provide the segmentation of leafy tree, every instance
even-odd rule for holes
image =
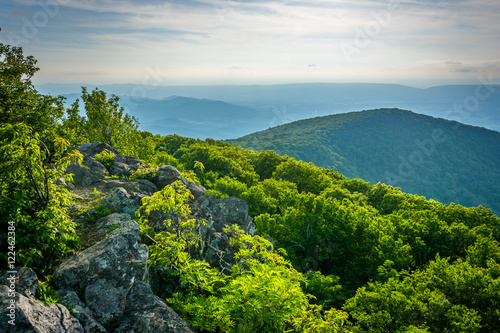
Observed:
[[[109,99],[106,93],[96,88],[89,93],[86,87],[82,87],[82,100],[84,104],[85,116],[80,116],[79,100],[76,100],[67,111],[67,116],[64,122],[64,126],[73,136],[75,143],[81,144],[85,142],[103,142],[112,146],[124,154],[133,154],[138,146],[140,141],[144,139],[138,131],[139,122],[136,118],[124,112],[124,108],[119,106],[119,98],[113,94]]]
[[[61,138],[57,139],[53,144],[56,150],[52,154],[41,140],[40,135],[24,124],[8,124],[0,126],[0,205],[1,225],[5,226],[12,222],[15,226],[17,261],[23,265],[28,265],[38,272],[46,274],[69,253],[77,244],[78,239],[75,233],[73,224],[68,215],[68,206],[71,198],[69,192],[63,188],[55,185],[56,180],[64,176],[65,171],[70,161],[77,162],[82,159],[79,153],[66,153],[69,142]],[[49,162],[51,156],[58,162],[54,164]],[[8,252],[4,251],[3,256]]]

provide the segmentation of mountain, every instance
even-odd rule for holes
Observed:
[[[229,141],[232,144],[259,151],[270,150],[296,158],[323,167],[332,168],[350,178],[361,178],[373,183],[380,182],[399,187],[404,191],[420,195],[446,203],[454,202],[466,206],[483,206],[491,209],[498,214],[500,210],[500,133],[498,132],[398,109],[379,109],[312,118],[283,125]]]
[[[266,116],[255,123],[255,131],[298,120],[365,109],[390,108],[408,109],[421,114],[458,121],[469,125],[480,126],[500,132],[500,86],[486,80],[475,85],[456,85],[440,86],[424,89],[394,84],[354,83],[304,83],[273,85],[165,86],[154,86],[131,84],[122,84],[102,85],[98,87],[110,94],[114,94],[129,101],[140,120],[144,120],[143,114],[148,108],[147,104],[149,100],[161,100],[170,96],[182,96],[194,99],[223,101],[230,104],[265,112]],[[37,86],[41,93],[62,94],[80,93],[80,85],[93,89],[97,85],[81,84],[58,85],[54,83]],[[218,137],[235,138],[232,132],[224,132]],[[235,113],[231,119],[239,120]],[[161,112],[161,105],[156,111]],[[252,133],[248,130],[245,134]]]
[[[274,116],[272,112],[234,105],[222,101],[175,96],[162,99],[140,98],[135,98],[125,95],[120,95],[120,105],[124,107],[126,112],[138,118],[140,122],[140,129],[161,135],[176,134],[188,137],[222,139],[234,138],[266,128]],[[80,95],[73,93],[64,95],[70,104]]]

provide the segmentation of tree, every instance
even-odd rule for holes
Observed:
[[[67,111],[67,116],[64,121],[64,125],[73,135],[73,139],[76,143],[81,144],[85,142],[103,142],[112,146],[124,154],[131,154],[135,152],[142,138],[141,134],[138,131],[139,122],[136,118],[124,112],[124,108],[119,106],[119,98],[113,94],[109,99],[106,93],[96,88],[92,92],[88,92],[86,87],[82,87],[82,100],[84,104],[85,116],[80,115],[79,102],[78,98]]]

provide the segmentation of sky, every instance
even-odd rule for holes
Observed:
[[[496,0],[455,0],[451,1],[429,0],[353,0],[280,0],[272,1],[250,0],[46,0],[1,0],[0,5],[0,42],[23,47],[25,54],[35,56],[41,69],[34,79],[35,83],[90,83],[94,84],[133,83],[156,85],[266,84],[309,82],[336,82],[394,83],[420,87],[448,84],[472,84],[486,77],[500,84],[500,2]]]

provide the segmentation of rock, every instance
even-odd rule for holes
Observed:
[[[158,191],[158,189],[151,181],[144,179],[138,179],[133,182],[133,183],[137,184],[138,188],[139,186],[139,191],[137,191],[137,192],[145,194],[149,196],[153,195],[154,193]]]
[[[98,185],[97,183],[97,188],[105,193],[110,192],[113,188],[120,187],[124,188],[129,194],[134,192],[143,194],[149,196],[150,196],[159,190],[153,183],[149,181],[144,179],[140,179],[133,181],[127,181],[123,179],[103,179]]]
[[[79,321],[74,317],[70,313],[63,305],[41,302],[31,298],[26,297],[16,292],[10,292],[10,289],[4,285],[0,285],[0,332],[68,332],[83,333],[84,330]],[[10,319],[14,319],[15,326],[9,323]]]
[[[96,320],[109,330],[113,330],[119,323],[125,310],[126,301],[126,297],[132,285],[118,286],[115,284],[113,280],[104,279],[100,279],[88,286],[85,290],[85,301],[91,310]]]
[[[93,143],[86,143],[82,145],[78,148],[78,151],[85,157],[93,157],[98,154],[105,150],[107,150],[115,154],[116,155],[120,154],[119,153],[116,149],[109,145],[105,143],[97,142]]]
[[[85,333],[107,333],[106,329],[94,318],[91,310],[82,302],[78,296],[75,291],[67,290],[57,290],[56,293],[65,304],[73,308],[74,315],[78,320],[83,328]]]
[[[169,185],[178,180],[180,180],[180,173],[175,167],[168,165],[163,165],[159,167],[153,180],[153,182],[159,190],[163,189],[165,186]]]
[[[145,196],[137,193],[128,194],[124,188],[120,187],[116,187],[111,190],[99,204],[108,209],[113,213],[123,213],[128,214],[131,216],[135,216],[135,212],[142,204],[141,199]]]
[[[218,232],[211,234],[208,238],[204,239],[204,250],[202,254],[200,259],[202,259],[209,263],[211,267],[218,268],[221,272],[229,274],[232,266],[235,264],[234,255],[234,250],[230,243],[228,236],[224,233]]]
[[[92,157],[85,158],[82,166],[74,163],[71,163],[66,170],[66,174],[73,174],[73,180],[76,185],[81,186],[89,186],[99,182],[104,179],[108,171],[105,166]]]
[[[100,241],[107,237],[109,238],[114,237],[120,235],[130,234],[134,236],[139,242],[141,235],[140,228],[138,223],[130,218],[129,214],[114,213],[107,216],[103,217],[96,221],[92,227],[91,234],[86,237],[88,243],[92,243]]]
[[[145,167],[146,165],[145,163],[140,160],[136,157],[132,156],[117,154],[115,158],[114,163],[122,163],[126,165],[133,171],[137,171],[137,169],[141,166]]]
[[[130,175],[132,170],[129,165],[122,163],[114,161],[113,162],[109,168],[109,172],[111,176],[129,177]]]
[[[255,226],[252,219],[248,214],[248,204],[242,199],[232,197],[221,199],[216,198],[215,195],[204,195],[195,200],[192,210],[196,218],[207,220],[213,220],[213,228],[218,232],[222,232],[225,225],[231,225],[236,224],[244,231],[252,235],[254,234]]]
[[[182,182],[186,185],[186,188],[189,189],[194,198],[195,199],[196,199],[204,195],[205,195],[205,188],[201,185],[194,182],[188,180],[184,178],[182,178]]]
[[[15,272],[16,270],[17,274],[13,274],[6,271],[0,271],[0,283],[9,286],[14,285],[17,292],[27,297],[39,298],[39,281],[35,272],[31,268],[25,267],[16,267]]]
[[[166,186],[171,184],[176,181],[181,180],[191,192],[195,199],[205,194],[205,188],[202,186],[186,179],[180,177],[180,173],[175,167],[168,165],[163,165],[159,167],[153,180],[153,184],[154,183],[158,189],[162,189]]]
[[[118,327],[114,332],[119,333],[125,332],[144,333],[148,332],[155,333],[189,333],[193,331],[189,324],[181,318],[168,306],[158,297],[154,295],[149,284],[142,282],[138,282],[133,287],[127,297],[127,304],[124,317],[121,321]]]
[[[69,258],[60,265],[53,274],[53,283],[59,289],[66,289],[75,291],[84,302],[92,311],[94,317],[108,330],[112,330],[120,322],[125,310],[126,298],[134,283],[145,280],[147,273],[147,265],[148,253],[147,246],[139,243],[136,236],[131,234],[125,234],[105,239],[89,248]]]

